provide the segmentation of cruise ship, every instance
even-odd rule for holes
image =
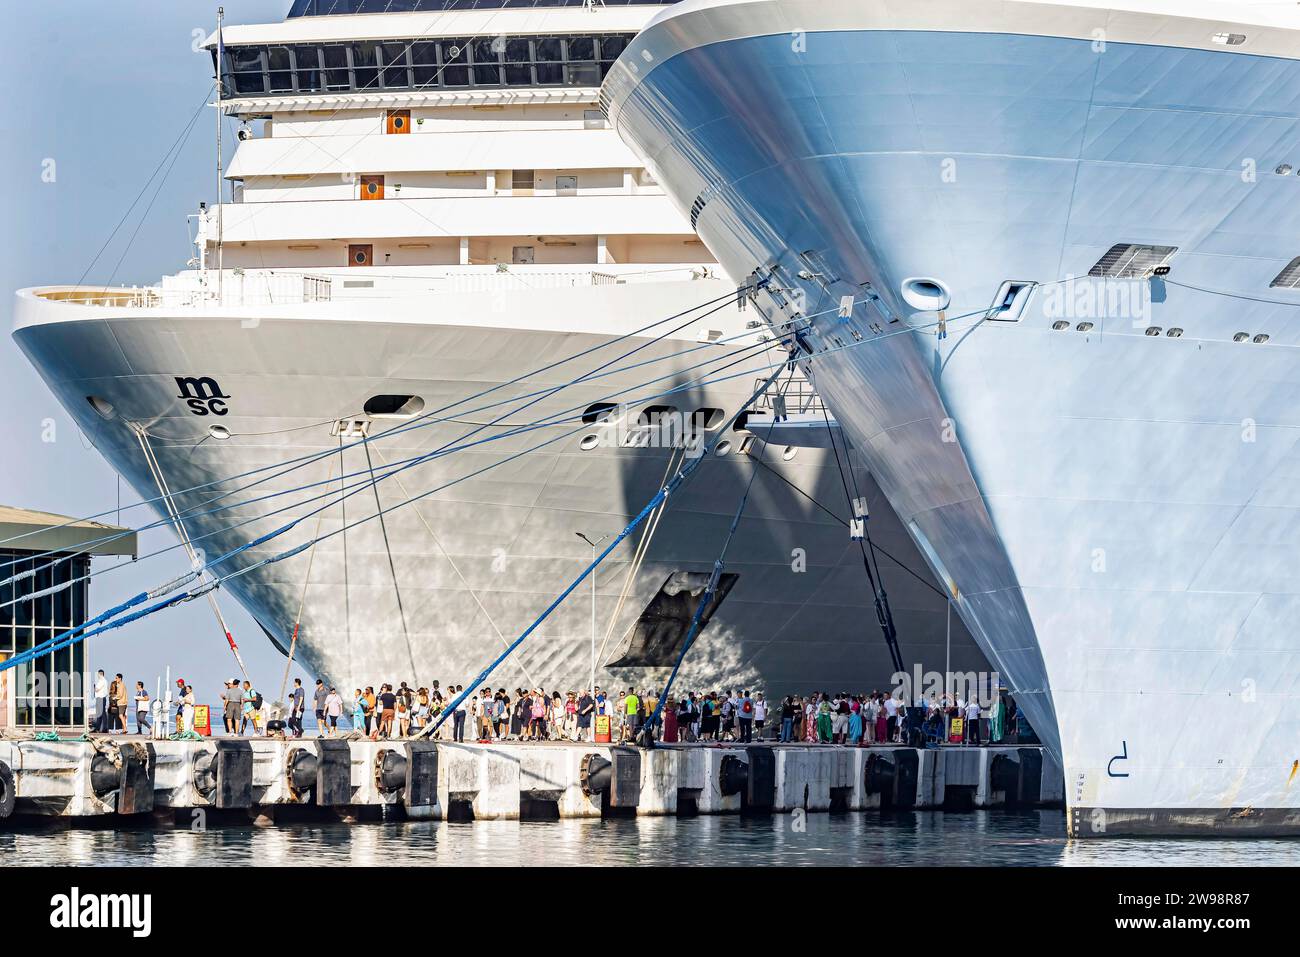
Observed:
[[[866,463],[935,575],[953,588],[960,616],[1064,768],[1071,835],[1180,832],[1294,833],[1300,822],[1300,577],[1300,364],[1300,6],[1281,3],[1147,0],[687,0],[660,13],[624,52],[601,93],[610,120],[669,192],[729,275],[770,279],[758,306],[772,324],[797,320],[800,365]]]
[[[896,671],[992,673],[844,435],[796,369],[732,426],[731,419],[788,354],[715,259],[643,164],[607,124],[599,105],[600,84],[628,43],[663,4],[298,0],[281,23],[224,26],[207,41],[220,82],[226,193],[197,215],[195,258],[182,271],[142,288],[44,287],[17,293],[15,340],[96,448],[208,560],[301,519],[296,527],[211,569],[225,576],[312,541],[301,553],[230,579],[216,595],[238,599],[280,649],[345,692],[384,681],[465,683],[527,627],[649,499],[701,441],[714,449],[697,471],[492,677],[504,687],[650,686],[675,659],[746,482],[755,484],[705,628],[683,671],[684,687],[795,692],[888,689]],[[865,500],[870,547],[849,528],[856,498]],[[897,657],[884,637],[877,600],[897,633]],[[186,641],[224,641],[220,607],[212,632]],[[460,450],[395,469],[450,445]]]

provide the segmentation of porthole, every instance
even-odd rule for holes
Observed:
[[[1090,332],[1094,327],[1094,323],[1089,321],[1079,322],[1075,329],[1080,332]]]
[[[1244,332],[1237,332],[1233,337],[1233,342],[1243,342],[1247,341],[1250,337],[1248,333]]]
[[[1147,337],[1156,337],[1160,335],[1162,331],[1160,327],[1151,326],[1147,328],[1144,333]]]
[[[229,429],[222,425],[211,425],[208,430],[210,437],[217,440],[226,440],[231,437],[231,433]]]
[[[1063,331],[1069,329],[1070,325],[1069,322],[1062,320],[1058,320],[1052,323],[1052,329],[1056,331]]]
[[[1169,329],[1166,333],[1167,336],[1173,338],[1177,338],[1181,337],[1184,331],[1182,328],[1174,327]]]
[[[96,396],[87,396],[86,399],[94,411],[102,418],[106,420],[110,420],[114,417],[115,411],[114,406],[106,400]]]
[[[600,439],[598,435],[594,434],[588,434],[581,439],[580,444],[580,448],[586,452],[595,448],[599,445]]]
[[[787,446],[782,453],[782,459],[785,461],[790,461],[794,459],[798,452],[798,448],[794,446]]]
[[[1258,334],[1253,338],[1253,342],[1257,344],[1262,344],[1267,342],[1270,338],[1268,334]]]
[[[382,394],[369,398],[364,406],[365,414],[375,418],[410,418],[421,412],[425,405],[424,401],[421,397],[412,395]]]
[[[727,440],[723,440],[716,445],[714,451],[717,456],[726,456],[730,451],[732,446],[731,442]]]

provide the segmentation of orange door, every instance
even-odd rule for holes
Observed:
[[[388,110],[387,117],[386,132],[389,134],[406,134],[410,132],[410,110]]]
[[[384,197],[384,175],[363,175],[361,178],[361,193],[360,198],[364,200],[382,200]]]
[[[372,264],[373,252],[373,248],[372,244],[349,244],[348,251],[349,265],[354,266],[369,266]]]

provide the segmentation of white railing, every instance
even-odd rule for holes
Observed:
[[[164,279],[159,286],[98,288],[86,286],[45,289],[36,294],[48,300],[115,308],[138,309],[170,308],[186,309],[315,303],[346,299],[395,299],[443,293],[475,293],[593,287],[662,282],[684,282],[719,277],[716,267],[704,265],[625,266],[604,264],[587,267],[570,264],[554,266],[520,265],[492,265],[397,267],[381,273],[366,269],[342,269],[329,275],[258,269],[227,269],[219,284],[215,271],[190,270]]]

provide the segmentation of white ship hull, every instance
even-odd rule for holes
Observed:
[[[1295,117],[1300,107],[1300,26],[1294,10],[1221,3],[1126,3],[879,0],[691,0],[663,13],[628,49],[603,91],[620,133],[641,154],[730,274],[771,276],[813,314],[855,297],[852,318],[818,317],[803,334],[805,367],[938,575],[960,589],[960,614],[1064,768],[1073,835],[1213,829],[1288,833],[1300,825],[1300,649],[1296,636],[1300,558],[1298,292],[1269,284],[1300,251],[1300,186]],[[1176,246],[1169,280],[1086,278],[1113,245]],[[984,318],[1006,281],[1041,284],[1009,309]],[[927,292],[949,299],[944,339]],[[790,316],[768,301],[770,319]]]
[[[320,516],[216,569],[223,574],[349,524],[353,527],[296,556],[233,580],[227,587],[285,651],[302,607],[295,658],[347,691],[385,681],[465,683],[515,638],[591,560],[578,531],[595,538],[619,531],[663,482],[672,449],[581,444],[603,426],[556,425],[439,457],[336,502],[339,471],[361,475],[445,445],[505,412],[505,420],[475,439],[614,397],[635,412],[652,403],[735,412],[752,392],[765,352],[718,374],[750,373],[657,400],[654,395],[721,365],[754,342],[700,346],[699,333],[741,334],[749,317],[732,306],[659,342],[627,340],[537,375],[534,370],[731,291],[721,280],[533,288],[284,305],[126,308],[54,301],[36,291],[19,293],[15,338],[78,424],[143,498],[158,492],[130,423],[144,424],[165,479],[174,491],[217,482],[214,488],[175,496],[178,509],[202,512],[201,502],[239,484],[228,477],[316,453],[336,453],[231,498],[237,502],[310,483],[332,484],[220,513],[187,517],[186,529],[211,558],[327,503]],[[803,447],[790,458],[756,440],[764,462],[726,566],[737,578],[688,658],[681,687],[758,687],[770,693],[888,687],[894,670],[879,628],[857,545],[849,539],[841,480],[829,450]],[[597,684],[642,685],[662,678],[675,650],[638,639],[637,621],[674,572],[709,572],[754,462],[738,450],[745,433],[736,432],[729,455],[712,457],[668,505],[632,575],[638,532],[601,567],[596,583]],[[943,669],[947,610],[925,567],[865,473],[875,542],[911,570],[881,559],[907,664]],[[492,684],[565,690],[585,685],[592,659],[592,595],[585,584],[493,675]],[[336,420],[368,420],[372,435],[403,423],[358,414],[374,394],[422,396],[427,413],[522,376],[519,382],[448,412],[452,420],[363,444],[333,436]],[[642,351],[614,367],[659,360],[566,389],[516,414],[524,399],[484,412],[475,408],[563,384],[639,345]],[[176,376],[211,376],[223,391],[225,415],[196,415],[177,387]],[[986,671],[983,658],[959,624],[951,633],[953,668]],[[496,463],[500,466],[409,504],[401,503]],[[113,407],[108,419],[91,408],[89,395]],[[214,422],[233,435],[222,442],[207,436]]]

